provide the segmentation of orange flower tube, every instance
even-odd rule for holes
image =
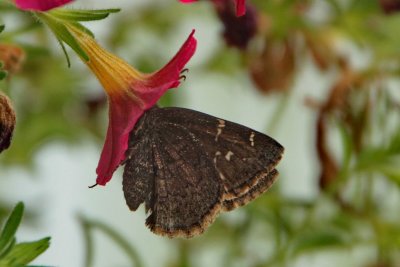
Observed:
[[[179,86],[180,82],[181,73],[184,67],[193,55],[196,49],[197,42],[194,36],[194,30],[190,35],[178,52],[163,68],[153,73],[148,74],[142,73],[132,67],[126,62],[102,48],[92,37],[72,27],[69,27],[79,44],[89,57],[89,61],[84,61],[86,64],[96,76],[104,88],[108,96],[109,110],[109,124],[105,141],[96,172],[97,176],[96,183],[100,185],[105,185],[112,177],[113,173],[120,164],[125,158],[125,152],[128,147],[128,143],[129,135],[134,126],[145,110],[150,109],[167,90]]]

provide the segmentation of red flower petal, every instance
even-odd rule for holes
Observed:
[[[236,16],[240,17],[241,16],[242,16],[246,13],[245,0],[235,0],[236,6]],[[190,3],[198,1],[199,0],[179,0],[180,2],[185,3]],[[229,1],[230,0],[211,0],[215,2]]]
[[[124,97],[119,96],[109,97],[109,124],[107,134],[105,141],[96,172],[98,176],[97,175],[96,183],[100,185],[105,185],[112,177],[113,173],[120,163],[124,158],[124,154],[128,146],[129,133],[145,110],[137,103],[133,102],[127,95]]]
[[[100,185],[105,185],[112,177],[113,173],[121,162],[125,159],[125,152],[128,147],[128,143],[129,135],[137,121],[144,112],[146,110],[152,107],[158,100],[168,89],[176,87],[180,84],[180,74],[183,68],[195,52],[197,41],[193,36],[194,30],[190,35],[179,51],[171,61],[160,70],[152,74],[143,75],[143,79],[134,79],[128,91],[124,91],[121,87],[121,93],[113,93],[109,94],[109,125],[105,142],[98,166],[96,170],[98,175],[96,183]]]
[[[236,14],[238,17],[243,16],[246,12],[245,0],[236,0]]]
[[[54,8],[62,6],[73,1],[74,0],[15,0],[15,3],[18,8],[24,10],[42,11],[46,11]]]

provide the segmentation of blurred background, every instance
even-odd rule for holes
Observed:
[[[131,266],[152,267],[225,266],[229,267],[294,266],[344,266],[381,267],[400,266],[400,34],[400,0],[350,0],[247,0],[247,15],[237,18],[230,2],[206,1],[185,5],[174,0],[130,1],[80,0],[66,8],[123,8],[120,12],[102,21],[86,23],[101,44],[143,72],[152,72],[164,65],[175,53],[193,28],[198,42],[197,52],[187,66],[190,70],[184,83],[177,89],[170,90],[158,103],[162,106],[186,107],[239,123],[270,135],[285,147],[284,160],[278,165],[279,179],[270,190],[246,206],[219,216],[216,221],[202,236],[188,240],[157,237],[146,228],[144,207],[132,214],[125,203],[121,182],[123,167],[119,168],[108,186],[88,189],[95,181],[95,173],[107,126],[107,101],[99,82],[69,49],[72,65],[69,69],[61,49],[50,32],[27,13],[8,8],[0,3],[0,19],[7,27],[0,37],[0,58],[10,75],[0,82],[0,90],[9,96],[16,110],[17,122],[11,146],[0,155],[0,222],[4,221],[16,202],[23,201],[26,207],[23,223],[17,234],[17,240],[31,240],[51,236],[51,247],[33,263],[37,265],[56,266]]]

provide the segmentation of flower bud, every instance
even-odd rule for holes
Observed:
[[[9,147],[10,145],[11,140],[14,128],[16,122],[16,118],[14,110],[10,101],[8,97],[0,92],[0,152],[1,152]]]
[[[256,9],[248,4],[246,6],[247,12],[242,16],[238,17],[229,2],[218,2],[215,4],[218,15],[224,26],[224,30],[223,35],[227,44],[231,46],[234,46],[240,49],[246,49],[248,44],[252,38],[256,35],[258,27],[257,22],[257,13]]]
[[[380,0],[380,5],[383,10],[385,14],[390,14],[395,13],[400,11],[400,0]]]

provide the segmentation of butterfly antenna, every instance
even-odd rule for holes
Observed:
[[[188,73],[190,71],[188,70],[190,69],[187,68],[183,69],[180,73],[181,75],[179,77],[180,80],[183,79],[183,81],[186,81],[186,75],[184,75],[184,73]]]
[[[97,186],[99,184],[95,183],[94,185],[90,186],[87,187],[89,188],[93,188]]]

